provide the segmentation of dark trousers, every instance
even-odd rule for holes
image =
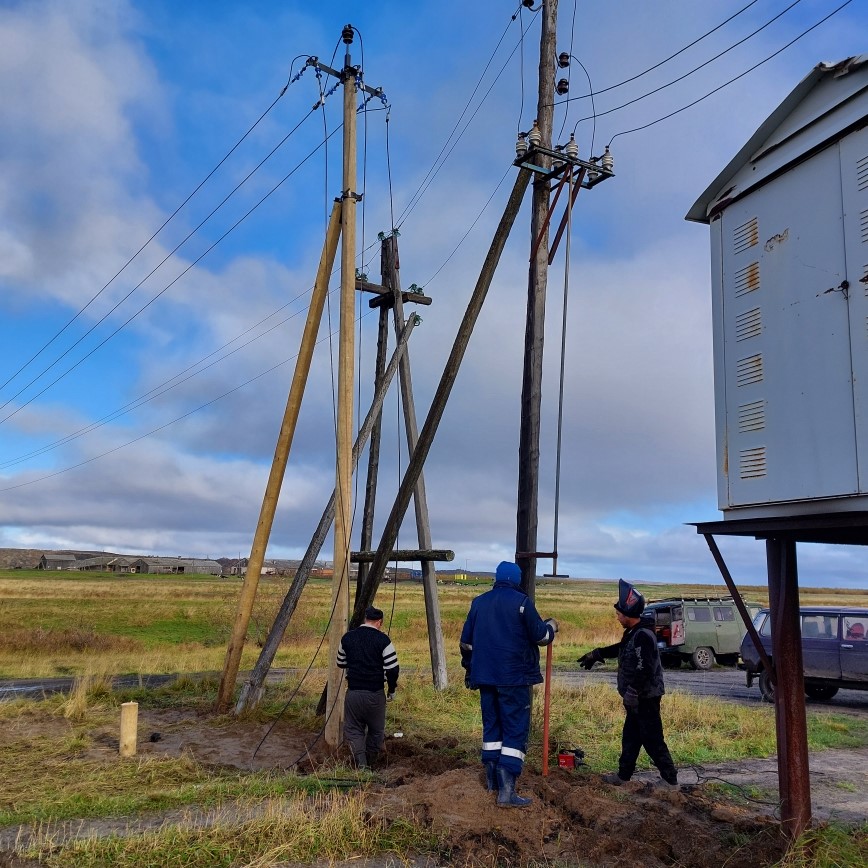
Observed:
[[[483,727],[483,744],[481,756],[483,762],[495,761],[517,776],[522,772],[530,727],[530,708],[531,686],[500,687],[496,686],[480,686],[480,699]]]
[[[643,746],[664,779],[670,783],[677,783],[677,771],[664,739],[660,710],[661,697],[640,698],[638,711],[626,713],[622,734],[622,750],[619,760],[618,776],[625,780],[629,780],[635,771],[636,761]]]
[[[386,700],[383,691],[347,690],[345,698],[344,740],[349,744],[356,762],[361,765],[374,761],[381,749],[384,742]]]

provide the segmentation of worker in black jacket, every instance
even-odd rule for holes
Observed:
[[[383,612],[372,606],[365,609],[365,623],[343,635],[337,655],[337,667],[345,669],[348,687],[345,698],[344,740],[350,745],[357,768],[368,768],[378,757],[384,743],[386,701],[392,699],[397,687],[399,667],[396,651],[388,635],[382,632]],[[383,694],[384,680],[388,686],[388,697]]]
[[[653,620],[640,618],[645,606],[645,599],[633,586],[623,580],[619,580],[619,597],[614,606],[618,620],[625,631],[619,643],[604,648],[596,648],[579,658],[580,666],[590,670],[596,662],[618,658],[617,689],[622,698],[626,713],[622,734],[622,750],[620,755],[618,772],[604,775],[603,781],[620,786],[632,777],[641,748],[645,749],[660,773],[663,786],[677,788],[677,771],[664,738],[660,710],[661,698],[664,692],[663,672],[658,649]]]

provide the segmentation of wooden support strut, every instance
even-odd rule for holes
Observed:
[[[324,543],[335,514],[335,494],[334,489],[326,506],[267,637],[251,676],[243,685],[235,710],[237,715],[257,703],[266,677],[298,602],[304,587]],[[359,457],[369,438],[376,419],[380,412],[390,384],[398,368],[399,361],[405,350],[410,336],[419,319],[411,316],[400,337],[395,350],[377,386],[371,406],[359,431],[352,455],[353,469],[357,465]]]
[[[411,456],[393,506],[385,525],[380,543],[366,583],[358,599],[350,623],[353,627],[361,623],[365,609],[373,600],[398,533],[398,529],[416,486],[416,482],[429,452],[471,336],[510,232],[513,226],[531,177],[530,170],[520,169],[463,318],[414,450]]]
[[[428,550],[393,550],[388,557],[388,562],[419,562],[438,561],[449,562],[454,560],[456,554],[451,550],[428,549]],[[372,563],[377,551],[358,551],[351,553],[351,563]]]
[[[218,712],[225,712],[230,706],[263,563],[276,511],[278,501],[312,358],[327,293],[328,281],[334,262],[340,230],[341,204],[335,202],[328,226],[297,360],[259,517],[242,588],[232,634],[227,652],[215,707]]]

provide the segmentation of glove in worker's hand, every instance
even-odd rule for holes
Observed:
[[[594,649],[578,659],[578,662],[582,668],[589,670],[598,662],[603,663],[603,658],[598,649]]]
[[[638,711],[639,705],[639,697],[637,692],[634,687],[630,686],[625,691],[623,698],[623,702],[625,709],[629,712],[634,712]]]
[[[553,618],[548,618],[543,622],[550,626],[551,626],[555,634],[557,633],[559,629],[558,622]]]
[[[387,692],[386,697],[386,701],[390,702],[394,700],[394,692]]]

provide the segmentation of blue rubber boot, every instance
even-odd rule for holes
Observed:
[[[498,790],[497,776],[498,760],[486,760],[484,762],[486,778],[486,789],[490,792]]]
[[[496,803],[500,807],[525,807],[531,804],[531,799],[518,796],[515,791],[515,787],[516,775],[506,769],[502,765],[498,765],[496,770],[499,787]]]

